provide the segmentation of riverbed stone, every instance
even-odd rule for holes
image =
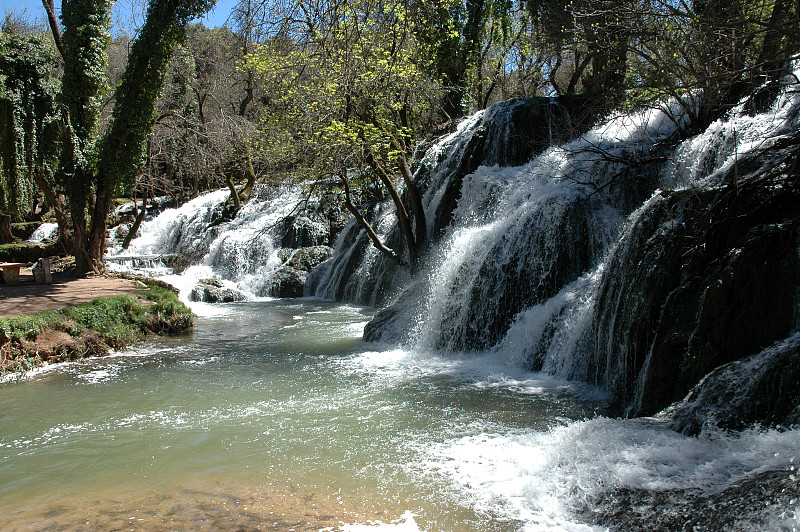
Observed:
[[[270,283],[265,289],[263,295],[283,298],[302,297],[304,293],[304,287],[309,272],[330,258],[333,253],[333,248],[321,245],[296,249],[283,249],[278,252],[279,258],[285,262],[273,275]]]
[[[214,279],[205,279],[198,281],[189,296],[190,301],[213,303],[226,303],[246,300],[246,297],[241,292],[224,286],[221,281]]]

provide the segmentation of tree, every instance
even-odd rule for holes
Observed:
[[[163,88],[172,50],[184,39],[186,22],[211,8],[215,0],[150,0],[144,25],[132,45],[122,82],[114,93],[115,104],[109,128],[100,137],[98,127],[101,106],[107,91],[105,72],[112,0],[66,0],[62,10],[63,36],[53,27],[54,39],[62,42],[64,63],[62,99],[65,142],[58,176],[65,188],[69,200],[72,223],[77,274],[100,270],[105,246],[106,222],[113,195],[124,185],[132,185],[144,160],[146,140],[155,122],[156,103]],[[91,226],[87,215],[91,210]],[[42,0],[47,8],[49,0]]]
[[[5,31],[0,34],[0,140],[0,243],[11,241],[10,223],[12,215],[18,217],[32,206],[36,183],[44,190],[49,204],[57,207],[57,215],[61,217],[62,211],[47,179],[56,163],[59,148],[55,99],[58,87],[55,71],[56,57],[54,48],[42,36],[10,33]]]
[[[438,84],[425,73],[415,55],[418,51],[406,4],[400,1],[360,0],[328,5],[322,10],[313,2],[298,2],[291,6],[276,6],[270,38],[256,53],[251,63],[271,95],[262,126],[264,147],[294,173],[316,180],[333,178],[339,182],[345,195],[345,205],[369,234],[376,248],[394,261],[415,264],[427,240],[427,226],[419,192],[413,178],[409,161],[417,131],[423,123],[431,124],[431,109],[441,96]],[[360,198],[369,197],[379,190],[392,198],[405,244],[403,250],[389,249],[359,210]]]

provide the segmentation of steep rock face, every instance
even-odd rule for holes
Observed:
[[[686,398],[664,413],[665,417],[671,418],[671,427],[684,434],[695,435],[710,427],[717,427],[729,430],[740,430],[757,423],[764,427],[792,427],[800,422],[800,334],[795,334],[791,338],[779,342],[756,355],[721,366],[705,377]]]
[[[754,182],[737,189],[732,186],[703,191],[687,190],[666,194],[651,201],[610,261],[599,290],[592,332],[594,358],[588,372],[610,388],[616,407],[631,416],[651,415],[685,396],[707,373],[722,365],[755,354],[800,329],[798,318],[800,279],[800,194],[779,184]]]
[[[463,180],[482,166],[512,166],[522,164],[552,144],[567,141],[587,128],[588,118],[581,113],[580,98],[522,98],[501,102],[459,124],[455,131],[443,137],[427,149],[415,173],[415,180],[423,197],[429,241],[436,242],[450,225],[462,194]],[[337,240],[335,258],[320,271],[309,277],[306,294],[344,301],[379,306],[384,305],[396,296],[399,289],[411,280],[414,274],[405,267],[400,267],[373,249],[365,232],[351,221]],[[388,247],[398,251],[405,259],[404,243],[394,215],[394,206],[388,201],[367,206],[365,214]]]

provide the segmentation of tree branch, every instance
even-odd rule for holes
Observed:
[[[63,59],[65,56],[61,36],[61,32],[57,20],[54,7],[54,0],[42,0],[42,3],[47,13],[48,21],[55,44]]]
[[[348,181],[345,176],[339,176],[343,185],[345,193],[345,206],[350,213],[354,216],[359,224],[366,232],[376,249],[392,260],[396,264],[400,265],[401,263],[396,253],[391,249],[385,246],[371,225],[354,205],[351,200],[350,190]]]

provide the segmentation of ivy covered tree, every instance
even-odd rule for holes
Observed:
[[[58,91],[58,82],[55,73],[56,53],[52,45],[45,39],[39,36],[0,32],[0,243],[11,241],[10,222],[12,216],[19,217],[32,209],[35,183],[46,192],[52,192],[48,179],[57,161],[59,142],[55,98]],[[47,195],[51,207],[56,201],[55,196]]]
[[[144,161],[146,141],[156,121],[156,106],[163,89],[173,48],[185,39],[187,21],[209,11],[215,0],[150,0],[143,27],[132,44],[122,81],[114,93],[114,108],[109,126],[101,136],[98,129],[101,106],[109,95],[106,80],[107,47],[109,43],[111,0],[65,0],[62,7],[63,34],[52,24],[55,41],[62,44],[64,67],[62,98],[63,106],[64,146],[58,176],[69,198],[77,274],[83,274],[101,269],[106,237],[106,224],[112,198],[125,186],[131,186]],[[42,0],[47,8],[49,0]]]

